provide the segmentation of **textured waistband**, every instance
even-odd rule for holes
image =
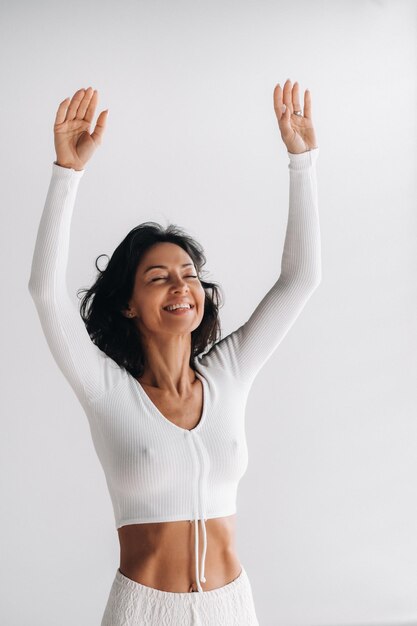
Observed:
[[[142,595],[151,595],[154,597],[159,594],[165,596],[186,597],[202,595],[203,594],[188,592],[173,592],[165,591],[144,585],[125,576],[118,567],[116,573],[115,582],[126,588],[127,588]],[[231,593],[246,584],[248,580],[245,568],[241,565],[241,571],[237,578],[221,587],[209,590],[203,593],[204,596],[213,597],[222,597]]]

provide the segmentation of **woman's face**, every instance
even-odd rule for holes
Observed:
[[[179,334],[189,334],[198,327],[204,315],[205,292],[197,275],[196,268],[191,258],[181,246],[168,242],[160,242],[148,249],[137,268],[133,293],[129,303],[130,309],[124,313],[128,318],[132,312],[141,333],[146,335],[158,333]],[[182,302],[190,303],[192,308],[180,314],[171,313],[164,309],[167,305]]]

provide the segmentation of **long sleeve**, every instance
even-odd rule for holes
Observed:
[[[215,366],[225,369],[245,385],[251,385],[259,371],[275,350],[290,329],[321,280],[321,246],[317,195],[316,164],[319,148],[299,154],[289,153],[289,209],[286,233],[281,263],[281,272],[278,279],[264,297],[244,324],[215,344],[205,356]]]
[[[71,299],[68,292],[66,280],[72,214],[79,184],[85,170],[78,171],[60,166],[53,162],[50,183],[38,230],[28,287],[36,307],[45,337],[54,359],[82,404],[90,402],[106,391],[117,379],[117,371],[119,366],[93,343],[75,303]]]

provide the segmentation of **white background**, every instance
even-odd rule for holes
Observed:
[[[93,448],[85,413],[49,353],[27,286],[36,234],[54,161],[53,124],[59,101],[90,85],[100,91],[97,113],[109,107],[108,129],[80,184],[72,225],[68,288],[76,301],[76,289],[90,285],[96,276],[94,261],[100,253],[110,254],[131,228],[145,220],[172,221],[184,227],[204,245],[211,279],[220,282],[227,297],[222,311],[223,337],[244,322],[278,277],[288,211],[288,160],[273,109],[273,87],[289,78],[312,91],[314,121],[320,150],[317,168],[323,268],[321,284],[286,337],[259,374],[251,390],[246,417],[250,463],[238,495],[238,554],[250,577],[260,626],[333,626],[417,623],[417,396],[416,263],[417,259],[416,172],[416,79],[417,5],[410,1],[170,1],[161,2],[55,1],[2,3],[0,18],[2,223],[0,231],[2,364],[0,592],[0,623],[9,626],[98,626],[119,560],[119,545],[104,476]]]

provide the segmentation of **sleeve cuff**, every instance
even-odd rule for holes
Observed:
[[[84,175],[85,169],[79,170],[78,171],[72,168],[68,168],[66,167],[60,166],[54,161],[52,165],[52,172],[55,177],[66,178],[80,178]]]
[[[289,160],[288,166],[290,170],[300,170],[305,169],[314,164],[318,158],[319,152],[319,147],[297,154],[291,153],[287,151],[288,156]]]

